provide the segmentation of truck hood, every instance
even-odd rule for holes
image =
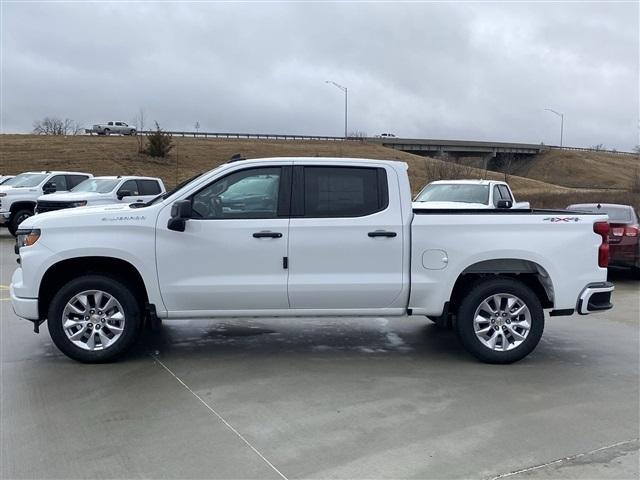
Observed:
[[[102,199],[108,196],[109,194],[105,194],[93,192],[59,192],[40,196],[37,201],[56,201],[65,202],[82,201],[86,200],[88,201]]]
[[[138,208],[130,208],[128,204],[108,204],[110,205],[80,207],[60,210],[38,214],[30,217],[20,224],[20,228],[40,228],[57,225],[62,220],[76,219],[74,225],[76,221],[79,227],[85,223],[89,224],[95,221],[122,220],[133,220],[143,217],[147,217],[155,206]]]
[[[1,186],[0,184],[0,192],[5,193],[8,195],[17,195],[22,194],[28,192],[36,192],[40,190],[36,187],[23,187]]]
[[[442,202],[431,201],[427,202],[413,202],[412,206],[415,209],[488,209],[491,208],[487,205],[479,203],[450,202]]]

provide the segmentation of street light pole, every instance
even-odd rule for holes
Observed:
[[[348,91],[347,87],[345,87],[333,81],[328,80],[324,82],[333,85],[339,89],[344,92],[345,96],[344,117],[344,138],[346,139],[348,136]]]
[[[563,130],[564,118],[564,114],[548,108],[545,108],[545,110],[553,113],[561,118],[561,123],[560,142],[560,147],[564,146],[563,145]]]

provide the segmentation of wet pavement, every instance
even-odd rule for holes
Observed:
[[[425,318],[242,319],[165,322],[160,331],[145,336],[121,362],[105,365],[82,365],[66,358],[52,344],[45,325],[39,336],[32,333],[31,324],[14,316],[6,288],[15,265],[12,239],[5,231],[0,232],[1,459],[1,478],[566,478],[638,478],[640,283],[623,271],[613,272],[615,310],[598,315],[548,318],[544,337],[535,352],[518,364],[503,366],[480,364],[464,351],[452,332],[439,330]]]

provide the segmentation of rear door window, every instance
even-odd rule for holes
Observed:
[[[66,179],[68,190],[70,190],[85,180],[89,178],[89,176],[87,175],[68,175],[67,174]]]
[[[140,193],[140,195],[157,195],[161,193],[161,189],[158,182],[155,180],[143,179],[145,180],[137,180],[138,190]]]
[[[335,167],[327,167],[305,166],[303,171],[304,201],[298,203],[295,214],[307,217],[355,217],[369,215],[384,210],[388,205],[388,193],[386,177],[386,172],[383,168]]]

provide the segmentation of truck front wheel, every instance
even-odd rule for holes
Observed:
[[[459,338],[467,350],[480,360],[489,363],[506,364],[515,362],[527,356],[538,344],[544,329],[544,313],[540,302],[535,293],[525,284],[510,278],[499,277],[492,279],[483,279],[475,284],[461,302],[458,312],[456,327]]]
[[[25,220],[30,217],[34,214],[33,210],[25,209],[21,209],[12,213],[8,225],[8,229],[11,235],[15,236],[20,224]]]
[[[132,290],[124,283],[114,278],[100,275],[85,275],[69,282],[59,289],[51,301],[48,312],[48,330],[55,345],[68,357],[86,363],[101,363],[115,360],[134,342],[140,330],[141,318],[141,309]]]

